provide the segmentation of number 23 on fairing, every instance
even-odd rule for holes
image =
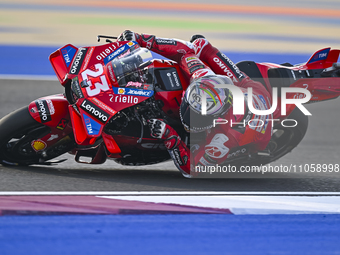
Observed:
[[[88,96],[92,97],[97,95],[101,93],[102,91],[106,91],[110,89],[109,85],[105,76],[106,75],[102,73],[104,72],[103,67],[101,64],[95,64],[96,71],[95,71],[88,69],[87,69],[81,73],[83,81],[87,80],[88,87],[86,87],[86,91],[88,95]],[[91,81],[91,80],[88,79],[88,75],[89,76],[96,78],[99,77],[101,82],[95,82],[93,85]]]

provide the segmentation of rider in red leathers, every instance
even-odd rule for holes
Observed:
[[[179,64],[184,74],[190,80],[190,84],[184,94],[180,108],[180,116],[184,128],[191,133],[202,133],[204,138],[197,142],[191,141],[190,145],[184,142],[173,128],[162,120],[156,119],[149,120],[152,137],[162,139],[177,167],[185,177],[191,177],[196,174],[197,167],[208,166],[214,166],[261,151],[264,151],[271,138],[272,132],[272,115],[256,115],[250,112],[245,105],[245,115],[233,115],[232,94],[228,89],[218,88],[217,84],[233,84],[240,88],[245,95],[247,95],[247,87],[253,87],[253,104],[254,108],[262,110],[270,109],[272,100],[270,94],[262,84],[252,80],[242,72],[238,68],[230,59],[213,46],[202,36],[193,36],[190,42],[182,41],[177,39],[159,38],[153,35],[139,34],[126,30],[119,36],[118,41],[136,41],[141,47],[145,47],[165,57],[175,61]],[[202,103],[200,97],[200,93],[206,93],[208,103],[213,102],[212,106],[207,109],[206,115],[201,114]],[[219,124],[218,118],[223,123]]]

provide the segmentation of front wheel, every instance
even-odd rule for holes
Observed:
[[[28,110],[28,107],[24,107],[9,114],[0,120],[0,163],[4,165],[21,165],[44,164],[46,161],[56,157],[72,149],[73,145],[73,140],[70,136],[62,142],[55,143],[55,146],[51,146],[47,150],[39,151],[34,150],[32,146],[32,142],[45,136],[51,132],[50,128],[39,123],[32,118]]]

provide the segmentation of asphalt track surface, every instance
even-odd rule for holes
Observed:
[[[340,191],[340,172],[313,173],[271,174],[256,174],[253,178],[211,179],[187,179],[183,177],[171,162],[164,163],[151,166],[135,167],[125,167],[108,160],[104,165],[87,165],[76,163],[71,155],[67,154],[59,157],[68,159],[67,161],[58,165],[50,166],[10,167],[0,166],[0,191],[306,191],[329,192]],[[307,106],[312,115],[309,119],[309,129],[302,143],[292,152],[273,164],[277,166],[321,164],[339,164],[340,153],[339,149],[340,137],[338,133],[340,99],[318,103]],[[50,94],[62,93],[63,89],[57,81],[31,80],[1,80],[1,89],[0,100],[1,104],[0,113],[0,118],[14,110],[28,104],[35,99]]]

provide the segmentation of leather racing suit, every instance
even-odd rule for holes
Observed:
[[[233,115],[232,107],[222,119],[228,120],[228,124],[218,124],[213,128],[205,131],[205,139],[197,143],[188,145],[184,142],[173,128],[161,120],[154,119],[149,121],[152,136],[158,138],[163,139],[164,143],[177,167],[185,177],[192,177],[195,173],[195,168],[203,166],[213,166],[217,165],[264,150],[271,139],[272,133],[272,115],[256,115],[250,112],[245,104],[245,115]],[[200,77],[207,75],[225,75],[232,79],[233,83],[240,88],[245,95],[247,95],[247,87],[253,87],[253,102],[254,108],[262,110],[270,109],[272,100],[270,94],[261,83],[251,80],[247,75],[240,71],[236,65],[224,54],[214,47],[204,38],[198,38],[191,43],[177,39],[159,38],[153,35],[134,33],[135,39],[141,47],[147,48],[169,59],[176,61],[180,66],[184,74],[192,81]],[[261,125],[257,124],[257,120],[261,120]]]

